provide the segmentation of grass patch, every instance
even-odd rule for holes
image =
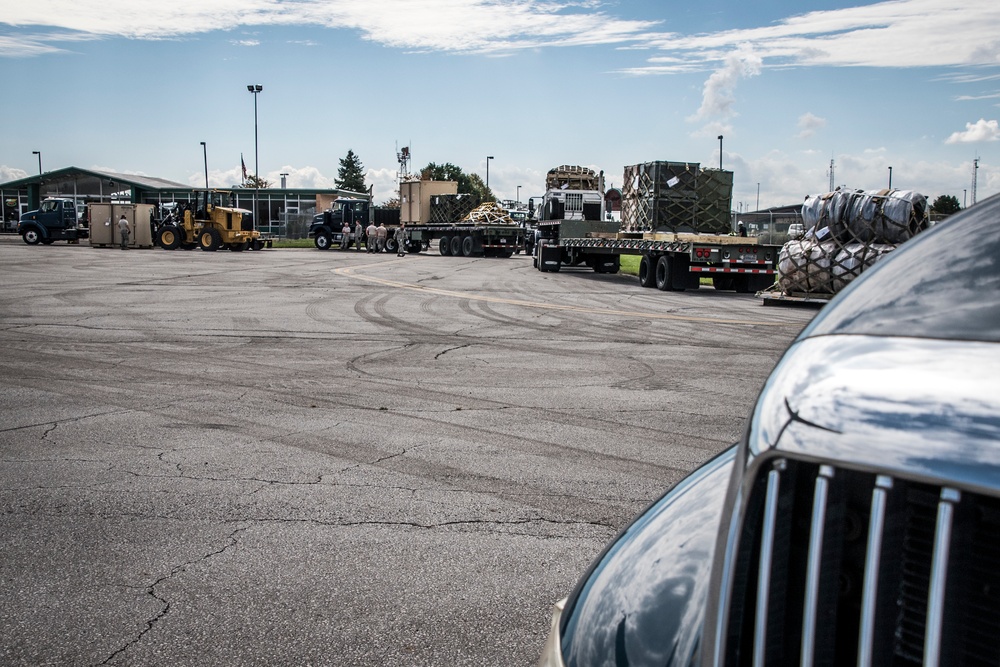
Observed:
[[[314,247],[314,242],[310,239],[281,239],[273,241],[273,248],[309,248]]]
[[[620,273],[637,276],[641,257],[640,255],[624,255],[620,255]]]

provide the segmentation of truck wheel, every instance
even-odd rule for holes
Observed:
[[[422,252],[422,244],[418,241],[411,241],[407,243],[406,248],[407,252],[411,254],[416,254]]]
[[[216,251],[222,245],[221,236],[217,230],[213,228],[207,228],[202,231],[199,237],[199,244],[202,250],[212,252]]]
[[[35,229],[26,229],[22,234],[22,238],[25,243],[29,245],[36,245],[40,242],[41,238],[37,230]]]
[[[462,256],[462,238],[457,235],[450,238],[450,254],[453,256]]]
[[[331,238],[328,234],[321,232],[316,234],[314,239],[314,243],[317,249],[322,250],[328,250],[331,245]]]
[[[446,236],[442,236],[439,241],[439,251],[440,255],[445,256],[451,255],[450,246],[450,237]]]
[[[639,282],[641,287],[650,288],[656,286],[656,270],[653,256],[644,253],[640,261],[638,273]]]
[[[465,237],[462,240],[462,252],[463,256],[468,257],[472,257],[475,253],[475,242],[474,238],[470,235]]]
[[[671,280],[671,264],[669,256],[665,255],[661,255],[657,261],[655,272],[655,284],[658,289],[664,291],[672,291]]]
[[[396,254],[399,252],[398,246],[398,242],[393,238],[388,238],[385,244],[386,252]]]
[[[167,250],[173,250],[181,245],[181,237],[177,228],[169,225],[161,228],[157,238],[157,243],[163,248]]]

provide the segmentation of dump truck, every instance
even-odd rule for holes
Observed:
[[[167,250],[200,248],[205,251],[214,251],[223,248],[238,252],[249,249],[258,250],[272,245],[271,238],[264,238],[254,227],[251,211],[231,206],[232,195],[229,191],[209,190],[196,190],[200,195],[200,201],[196,200],[193,209],[191,203],[186,203],[182,209],[171,215],[170,219],[160,226],[157,236],[157,244]]]
[[[76,202],[69,198],[48,198],[41,202],[39,209],[29,211],[20,216],[17,231],[27,245],[51,244],[55,241],[64,240],[74,244],[89,237],[90,229],[80,222]]]
[[[587,168],[563,165],[548,172],[545,196],[536,207],[538,220],[534,262],[540,272],[558,271],[564,266],[589,266],[596,272],[618,272],[621,255],[640,255],[639,285],[672,292],[700,288],[702,277],[710,277],[716,290],[733,290],[740,293],[754,293],[774,283],[780,247],[733,233],[731,211],[733,172],[703,168],[697,163],[658,161],[629,166],[624,169],[622,196],[622,216],[619,224],[605,218],[603,176]]]
[[[842,188],[831,192],[806,197],[802,207],[802,234],[784,244],[779,254],[778,282],[759,293],[765,305],[805,304],[822,306],[859,276],[897,248],[901,244],[929,227],[929,210],[926,197],[918,192],[898,189],[852,190]]]
[[[436,248],[442,256],[481,256],[510,257],[523,246],[524,229],[499,206],[490,202],[482,203],[476,195],[458,193],[457,181],[414,180],[401,183],[400,209],[374,208],[365,200],[336,200],[332,208],[315,216],[309,234],[318,249],[324,250],[339,245],[341,237],[344,215],[367,226],[371,222],[384,224],[388,231],[386,245],[387,252],[398,252],[393,232],[400,225],[405,225],[408,237],[406,252],[416,253]]]

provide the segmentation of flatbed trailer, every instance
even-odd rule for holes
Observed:
[[[419,243],[424,251],[436,246],[441,256],[459,256],[470,257],[477,256],[510,257],[524,245],[524,231],[519,225],[464,224],[458,223],[450,225],[432,224],[406,225],[411,243]]]
[[[666,291],[681,291],[700,288],[701,277],[710,277],[716,289],[753,294],[774,284],[780,246],[759,243],[756,238],[713,234],[648,232],[643,233],[612,231],[617,223],[563,220],[539,222],[539,246],[536,256],[536,267],[541,271],[558,271],[563,264],[573,266],[584,264],[599,272],[617,272],[621,255],[640,255],[639,280],[642,287],[654,287]]]

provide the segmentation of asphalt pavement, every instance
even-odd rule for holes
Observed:
[[[84,244],[28,247],[15,237],[0,241],[0,634],[3,665],[532,665],[540,654],[553,601],[567,595],[588,564],[635,513],[738,437],[754,397],[779,355],[815,312],[762,307],[753,296],[716,292],[665,293],[639,287],[634,278],[572,271],[541,275],[523,255],[507,259],[441,257],[435,252],[404,257],[308,249],[232,252],[96,249]]]

